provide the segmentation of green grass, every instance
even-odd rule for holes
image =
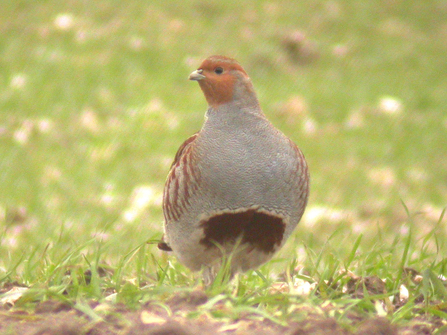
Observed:
[[[312,181],[309,208],[303,222],[276,259],[255,272],[240,276],[233,285],[218,285],[208,290],[210,300],[190,316],[209,313],[219,319],[223,302],[231,320],[250,312],[282,324],[290,319],[291,311],[301,305],[317,307],[329,302],[333,308],[321,310],[349,327],[348,311],[379,316],[382,312],[375,301],[383,301],[388,319],[403,324],[415,315],[432,315],[446,320],[445,307],[436,304],[446,298],[445,285],[436,276],[446,276],[446,219],[442,215],[447,200],[447,94],[446,31],[447,8],[443,1],[416,2],[344,1],[305,1],[295,4],[289,1],[206,2],[202,1],[126,1],[64,2],[50,1],[15,1],[2,5],[0,24],[0,280],[4,285],[13,281],[31,288],[18,304],[25,307],[49,298],[67,300],[95,320],[95,311],[87,309],[89,299],[123,302],[134,308],[155,297],[162,304],[168,297],[201,284],[195,275],[145,242],[159,238],[162,230],[161,191],[172,159],[181,141],[200,128],[207,105],[197,85],[186,78],[208,54],[220,53],[236,57],[250,74],[267,117],[301,147],[309,163]],[[349,280],[348,270],[357,276],[386,278],[386,293],[373,297],[366,286],[361,299],[344,290]],[[273,282],[293,283],[298,277],[317,285],[307,298],[286,292],[274,294],[270,292]],[[297,53],[289,52],[284,41],[294,30],[305,34],[304,49]],[[404,307],[388,301],[404,284],[411,294]],[[409,267],[423,274],[423,281],[415,282],[403,270]],[[397,105],[397,113],[387,113],[386,99]]]

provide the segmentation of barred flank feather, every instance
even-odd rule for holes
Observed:
[[[194,147],[194,140],[198,137],[198,132],[187,139],[180,147],[175,157],[166,181],[163,198],[163,209],[166,222],[177,221],[190,204],[189,201],[190,196],[197,190],[199,178],[198,172],[191,168],[192,164],[189,164],[192,158],[192,151]]]

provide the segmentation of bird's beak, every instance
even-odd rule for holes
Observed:
[[[192,80],[199,81],[206,78],[202,73],[204,71],[201,69],[199,69],[192,72],[189,77],[189,80]]]

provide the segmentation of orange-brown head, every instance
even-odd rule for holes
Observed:
[[[198,81],[201,88],[210,107],[216,108],[220,105],[235,101],[242,105],[257,104],[257,99],[250,79],[245,71],[239,63],[234,59],[224,56],[215,55],[211,56],[204,60],[198,69],[190,74],[189,79]]]

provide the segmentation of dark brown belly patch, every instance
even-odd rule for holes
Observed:
[[[267,253],[275,252],[275,245],[279,247],[282,241],[285,229],[285,223],[282,217],[269,213],[255,209],[249,209],[245,211],[227,212],[217,214],[201,221],[199,226],[203,227],[205,236],[199,242],[209,248],[230,243],[234,244],[240,236],[242,244],[247,243],[251,247]]]

